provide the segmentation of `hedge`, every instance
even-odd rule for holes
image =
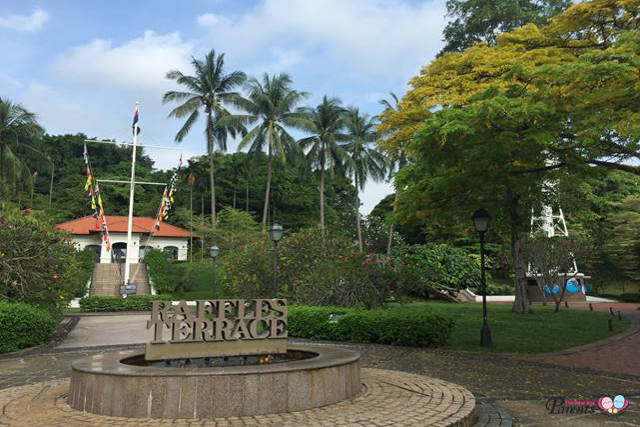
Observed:
[[[158,295],[133,295],[126,298],[115,296],[92,296],[81,298],[79,304],[82,312],[102,312],[125,311],[143,311],[150,310],[154,300],[172,300],[171,295]]]
[[[38,345],[47,342],[51,334],[58,324],[58,316],[50,311],[24,303],[12,303],[0,300],[0,353],[16,351],[21,349]]]
[[[640,302],[640,293],[623,293],[618,296],[619,297],[617,298],[624,302],[629,302],[636,303]]]
[[[288,310],[288,336],[313,339],[326,339],[340,341],[361,342],[422,347],[437,346],[445,344],[453,329],[454,323],[451,318],[435,313],[420,313],[399,308],[394,308],[370,310],[362,310],[326,307],[290,306]]]

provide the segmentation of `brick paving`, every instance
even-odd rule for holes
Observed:
[[[637,340],[637,335],[596,348],[592,348],[573,354],[534,355],[530,356],[449,351],[434,349],[409,348],[374,345],[337,344],[361,352],[363,367],[396,370],[439,378],[463,386],[474,394],[479,403],[480,425],[508,425],[510,412],[515,425],[534,426],[560,425],[565,426],[640,425],[640,375],[635,371],[626,371],[625,367],[637,367],[640,362]],[[0,357],[0,389],[69,377],[71,360],[106,350],[102,349],[52,349],[34,355]],[[626,412],[616,417],[602,417],[603,414],[575,417],[548,414],[545,408],[546,397],[559,395],[571,398],[593,398],[607,394],[622,393],[632,401]],[[592,305],[597,310],[619,309],[635,322],[639,322],[640,311],[635,310],[640,304],[601,303]],[[486,404],[492,405],[489,410],[497,422],[487,423],[481,412]],[[588,309],[588,305],[571,304],[571,306]],[[48,426],[53,424],[45,422],[39,424]]]
[[[531,357],[535,360],[569,367],[586,368],[618,374],[625,374],[640,377],[640,331],[625,338],[609,342],[603,345],[568,354],[539,355]],[[616,317],[619,310],[625,318],[631,319],[632,327],[637,328],[640,323],[640,304],[634,303],[599,303],[593,305],[594,310],[607,311],[612,307]],[[578,305],[569,304],[573,307],[588,309],[588,305],[582,304]]]
[[[66,403],[69,386],[69,380],[57,380],[6,389],[0,393],[0,424],[15,426],[29,426],[38,425],[71,427],[89,425],[136,426],[140,425],[157,426],[173,425],[196,426],[380,426],[388,425],[401,426],[457,426],[464,427],[472,425],[475,402],[473,395],[463,387],[440,380],[402,372],[376,369],[362,369],[363,392],[354,399],[306,411],[246,417],[235,417],[201,420],[182,420],[136,419],[95,415],[72,409]]]

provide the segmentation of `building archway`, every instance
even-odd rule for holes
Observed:
[[[178,258],[178,247],[174,246],[165,246],[163,249],[164,252],[168,254],[169,261],[170,260],[177,260]]]
[[[99,245],[88,245],[84,247],[84,250],[94,252],[95,254],[95,261],[98,262],[100,261],[101,251],[101,246]]]
[[[127,248],[127,244],[124,242],[117,242],[112,245],[113,257],[113,261],[117,263],[125,263],[126,259]]]

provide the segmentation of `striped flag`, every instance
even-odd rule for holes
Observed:
[[[132,127],[133,133],[137,135],[138,134],[140,133],[140,129],[138,125],[139,119],[139,107],[136,105],[134,112]]]

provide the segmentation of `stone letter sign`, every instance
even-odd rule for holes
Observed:
[[[187,305],[187,301],[182,301],[174,308],[170,301],[153,301],[151,319],[147,323],[147,329],[153,328],[154,333],[153,340],[146,345],[145,360],[156,360],[184,358],[286,353],[287,349],[287,314],[286,299],[256,299],[252,300],[236,299],[222,300],[200,300],[195,302],[195,307]]]

